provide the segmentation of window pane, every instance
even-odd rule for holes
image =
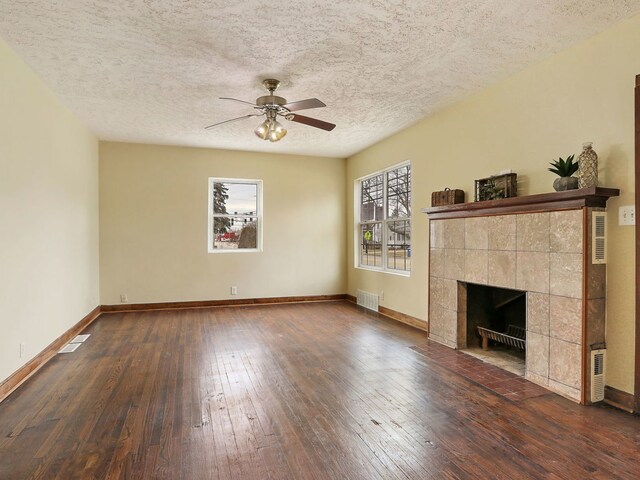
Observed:
[[[360,246],[360,266],[369,266],[382,267],[382,225],[381,223],[361,225]]]
[[[406,165],[397,169],[387,172],[387,218],[404,218],[410,216],[411,190],[410,183],[410,166]]]
[[[383,220],[384,200],[384,192],[383,175],[380,174],[361,181],[361,203],[360,215],[361,221]]]
[[[387,222],[388,235],[387,242],[387,268],[397,270],[410,271],[411,267],[411,234],[410,221],[406,220],[404,221],[397,221]]]
[[[239,215],[256,216],[257,208],[257,185],[253,183],[214,182],[213,200],[214,214],[220,214]]]
[[[213,228],[213,243],[212,247],[215,249],[253,249],[257,248],[257,217],[245,217],[233,216],[231,217],[214,217]]]

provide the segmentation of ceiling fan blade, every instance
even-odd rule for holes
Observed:
[[[297,114],[289,114],[285,116],[286,119],[291,121],[300,123],[328,131],[332,131],[337,125],[331,123],[309,117],[304,116]]]
[[[305,109],[309,109],[323,107],[327,106],[321,101],[315,98],[314,98],[293,102],[284,105],[282,105],[290,111],[297,111]]]
[[[221,99],[226,100],[230,100],[246,104],[256,107],[256,106],[254,103],[246,101],[228,97],[218,97]]]
[[[261,114],[251,114],[243,116],[224,121],[220,122],[205,127],[203,128],[208,129],[222,124],[244,119],[252,117],[261,116]]]

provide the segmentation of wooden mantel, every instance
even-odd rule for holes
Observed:
[[[585,207],[605,208],[607,200],[620,194],[620,189],[598,187],[592,187],[581,189],[531,195],[496,200],[472,202],[434,207],[423,208],[422,212],[428,214],[430,219],[440,219],[520,213],[575,209]]]

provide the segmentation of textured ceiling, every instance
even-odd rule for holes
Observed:
[[[298,0],[286,2],[195,0],[47,0],[0,0],[0,36],[38,73],[53,91],[100,139],[346,157],[434,112],[438,109],[600,31],[614,23],[640,12],[640,0],[433,0],[372,0],[329,2],[322,0]],[[290,134],[274,145],[256,138],[251,131],[261,122],[255,117],[204,131],[208,124],[251,113],[251,107],[217,99],[225,95],[251,101],[265,92],[259,81],[268,76],[283,80],[278,93],[291,101],[316,97],[327,103],[327,108],[299,112],[338,124],[332,133],[285,121]]]

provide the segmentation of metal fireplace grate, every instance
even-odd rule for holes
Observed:
[[[507,332],[505,333],[495,331],[482,327],[477,327],[478,333],[483,338],[483,348],[486,349],[486,344],[488,340],[492,340],[496,342],[504,344],[520,350],[525,350],[526,340],[526,331],[524,328],[512,325],[508,325]]]

